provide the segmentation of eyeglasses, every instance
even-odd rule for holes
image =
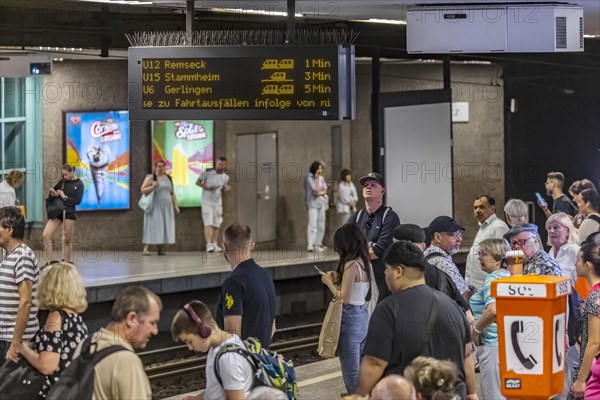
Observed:
[[[448,236],[451,236],[453,238],[458,238],[458,237],[462,238],[463,236],[463,232],[461,231],[458,231],[454,232],[444,232],[442,233]]]
[[[367,222],[365,223],[365,227],[366,229],[370,229],[372,228],[372,224],[374,220],[375,216],[375,214],[369,214],[369,216]]]
[[[521,247],[525,245],[528,241],[535,238],[535,236],[532,236],[525,239],[515,241],[511,241],[510,245],[511,247],[512,248]]]

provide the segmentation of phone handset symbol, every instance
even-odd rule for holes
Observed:
[[[559,345],[558,338],[560,326],[560,320],[557,319],[555,323],[555,330],[554,334],[555,338],[555,352],[557,360],[557,364],[561,366],[562,360],[562,353],[559,349]]]
[[[534,355],[530,355],[526,358],[520,348],[518,341],[518,333],[524,333],[523,321],[514,321],[511,325],[511,341],[513,349],[517,357],[524,367],[528,369],[533,369],[537,362],[533,356]]]

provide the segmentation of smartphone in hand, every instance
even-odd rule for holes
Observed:
[[[541,205],[543,207],[547,207],[547,203],[544,199],[539,192],[536,192],[535,194],[537,199]]]

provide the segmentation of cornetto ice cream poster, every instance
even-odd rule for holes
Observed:
[[[129,168],[130,142],[128,111],[110,111],[108,112],[66,113],[66,130],[67,162],[76,167],[76,176],[83,181],[85,188],[82,203],[77,207],[77,211],[130,209],[130,172]]]
[[[153,164],[160,159],[165,161],[166,173],[171,176],[178,205],[182,207],[201,207],[201,199],[202,189],[195,184],[202,172],[214,165],[213,147],[214,141],[214,121],[196,120],[165,121],[159,120],[152,122],[152,158]]]

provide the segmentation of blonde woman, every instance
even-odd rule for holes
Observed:
[[[25,175],[21,171],[13,170],[6,177],[0,184],[0,207],[11,206],[15,206],[18,201],[17,201],[15,189],[19,188],[23,183]]]
[[[35,368],[46,376],[46,380],[39,394],[37,399],[45,399],[51,388],[59,379],[61,374],[70,364],[74,353],[79,344],[88,337],[88,329],[80,314],[87,309],[86,291],[76,268],[71,264],[62,262],[47,265],[42,272],[41,282],[38,289],[38,297],[39,307],[50,311],[45,324],[40,330],[36,336],[33,343],[23,342],[17,351]]]

